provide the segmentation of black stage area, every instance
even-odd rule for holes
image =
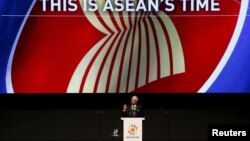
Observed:
[[[112,137],[113,129],[118,127],[120,135],[122,132],[121,110],[124,103],[129,103],[131,95],[113,96],[47,96],[0,96],[0,140],[3,141],[112,141],[110,140],[118,141],[122,140],[122,137]],[[141,105],[144,106],[145,119],[143,126],[144,132],[144,141],[204,141],[208,140],[208,126],[213,125],[250,125],[250,113],[248,99],[249,96],[190,96],[184,95],[172,96],[174,95],[166,96],[159,95],[155,96],[151,95],[146,96],[138,94]]]

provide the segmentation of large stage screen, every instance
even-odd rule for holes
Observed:
[[[140,93],[155,92],[160,93],[175,92],[197,93],[226,92],[250,92],[250,5],[249,0],[0,0],[0,7],[0,93],[129,93],[133,92]]]

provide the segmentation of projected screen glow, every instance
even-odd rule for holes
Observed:
[[[250,33],[249,0],[182,0],[122,0],[98,0],[94,1],[86,0],[0,0],[0,7],[1,17],[0,24],[1,31],[0,38],[0,93],[36,92],[89,93],[117,92],[121,93],[138,92],[250,92]]]

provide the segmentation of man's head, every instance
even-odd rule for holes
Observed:
[[[137,96],[133,96],[131,99],[131,105],[137,105],[138,101],[138,97]]]

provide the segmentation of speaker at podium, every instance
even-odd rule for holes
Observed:
[[[124,104],[122,113],[122,117],[121,119],[123,122],[123,141],[142,141],[143,135],[143,120],[145,120],[143,110],[141,105],[138,105],[138,98],[137,96],[133,96],[131,99],[131,105],[127,106],[128,105]]]

